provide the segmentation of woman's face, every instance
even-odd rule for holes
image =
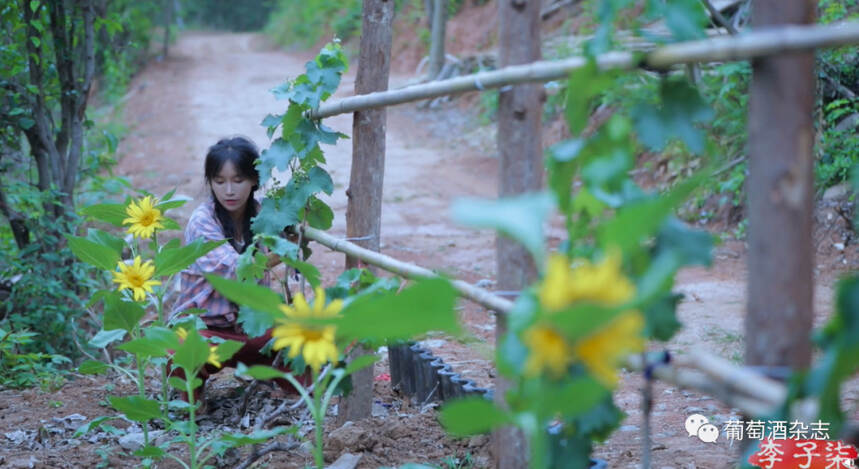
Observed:
[[[232,215],[237,218],[243,215],[252,191],[252,187],[258,182],[246,177],[238,172],[232,162],[227,161],[215,177],[211,181],[211,187],[215,196],[222,206]]]

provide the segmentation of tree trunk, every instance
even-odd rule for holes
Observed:
[[[0,184],[0,213],[7,218],[15,240],[19,250],[23,250],[29,243],[29,229],[26,223],[26,218],[20,213],[12,209],[8,204],[2,184]]]
[[[508,196],[540,190],[542,184],[541,100],[542,87],[538,84],[520,84],[499,92],[497,141],[500,158],[500,197]],[[499,67],[532,62],[540,59],[540,1],[508,0],[499,2]],[[519,290],[536,280],[537,272],[532,258],[523,246],[503,237],[496,236],[496,258],[498,290]],[[512,426],[493,432],[493,459],[497,468],[527,468],[528,454],[527,444],[522,432]],[[499,404],[504,405],[503,399],[509,383],[499,376],[496,380],[495,398]],[[496,343],[500,343],[506,331],[506,317],[499,313],[496,317]]]
[[[165,61],[168,55],[168,51],[170,34],[170,27],[172,20],[172,8],[174,4],[173,0],[164,0],[164,10],[165,8],[164,17],[164,34],[162,56]]]
[[[386,110],[382,108],[353,113],[353,150],[346,216],[347,224],[347,238],[365,238],[355,243],[378,253],[380,244],[381,209],[384,169],[386,122]],[[361,94],[388,89],[394,6],[394,0],[363,0],[363,18],[359,62],[355,84],[355,94]],[[340,405],[338,415],[339,422],[371,417],[373,369],[369,367],[352,375],[353,391]],[[358,267],[357,259],[346,257],[346,268]],[[359,349],[352,356],[367,352]]]
[[[748,310],[745,323],[746,343],[746,362],[753,365],[807,367],[811,358],[810,332],[813,318],[812,231],[813,160],[814,52],[805,52],[754,60],[749,105],[749,175],[747,183],[749,198]],[[752,18],[756,29],[783,24],[810,24],[814,22],[815,3],[802,0],[756,0]]]
[[[429,65],[429,79],[432,80],[438,79],[445,62],[445,30],[447,11],[447,0],[434,0],[433,13],[433,18],[431,32],[431,45]]]

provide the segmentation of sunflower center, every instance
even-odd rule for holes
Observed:
[[[310,329],[303,330],[303,335],[306,341],[310,342],[311,341],[316,341],[320,340],[323,336],[322,331]]]
[[[150,212],[148,212],[143,214],[139,221],[140,224],[146,226],[153,224],[154,220],[154,214]]]
[[[141,288],[145,282],[144,278],[140,275],[136,273],[129,273],[127,276],[127,280],[129,284],[136,288]]]

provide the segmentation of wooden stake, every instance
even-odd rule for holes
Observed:
[[[434,0],[431,34],[432,34],[431,43],[429,67],[429,79],[433,80],[437,79],[445,63],[445,27],[447,12],[447,0]]]
[[[809,335],[813,319],[812,228],[814,158],[813,154],[814,132],[813,120],[815,85],[814,52],[808,52],[764,58],[753,61],[749,105],[749,174],[746,186],[748,190],[749,249],[748,254],[748,309],[745,322],[746,350],[746,364],[806,368],[811,363],[811,345]],[[813,23],[816,5],[804,0],[757,0],[753,14],[753,24],[758,28],[781,26],[786,23]]]
[[[542,156],[541,122],[543,91],[539,84],[519,84],[499,92],[497,145],[499,154],[499,198],[541,190],[542,186],[543,163]],[[504,0],[499,2],[499,63],[501,67],[531,63],[540,59],[540,0]],[[502,290],[520,290],[537,280],[537,270],[532,257],[522,245],[502,236],[496,236],[496,273],[498,288]],[[492,435],[493,460],[496,468],[513,469],[526,468],[531,457],[526,439],[521,429],[511,426],[496,430]],[[505,394],[511,383],[498,374],[495,381],[495,402],[506,408]],[[496,343],[501,344],[507,331],[506,314],[497,314],[496,319]]]
[[[372,251],[379,251],[385,150],[386,110],[382,108],[356,111],[353,118],[353,152],[346,214],[347,226],[347,236],[366,238],[361,244]],[[394,0],[363,0],[363,18],[359,62],[354,91],[358,94],[388,89]],[[353,391],[339,404],[338,419],[339,423],[371,417],[373,382],[373,368],[369,367],[352,374]],[[346,257],[346,268],[358,266],[357,259]],[[351,355],[351,359],[368,352],[358,346]]]

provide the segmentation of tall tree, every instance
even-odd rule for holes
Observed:
[[[46,213],[57,218],[74,209],[74,192],[84,147],[85,113],[94,75],[95,60],[94,43],[95,8],[93,0],[43,2],[36,0],[20,0],[15,4],[10,4],[2,12],[5,32],[3,70],[0,74],[0,83],[8,94],[4,102],[3,125],[21,131],[26,138],[38,171],[38,187],[42,192],[56,191],[57,198],[46,203]]]
[[[805,367],[810,363],[811,351],[809,335],[813,315],[812,240],[813,151],[814,135],[813,120],[815,81],[813,52],[769,57],[754,61],[749,104],[749,176],[747,182],[749,202],[748,310],[745,324],[746,338],[746,362],[755,365]],[[754,3],[752,20],[756,29],[785,24],[810,24],[814,22],[816,2],[801,0],[758,0]]]
[[[542,88],[539,84],[521,84],[499,92],[497,145],[500,157],[500,197],[510,196],[539,190],[542,186],[541,100]],[[533,62],[540,59],[540,0],[511,0],[499,2],[499,67]],[[496,237],[496,264],[498,288],[502,290],[519,290],[536,280],[537,274],[533,259],[523,246],[503,237]],[[509,427],[496,431],[493,435],[493,457],[497,468],[526,468],[528,452],[524,436],[519,430]],[[499,344],[507,328],[504,314],[496,314],[496,340]],[[495,399],[503,405],[503,397],[509,384],[499,376],[496,380]]]

